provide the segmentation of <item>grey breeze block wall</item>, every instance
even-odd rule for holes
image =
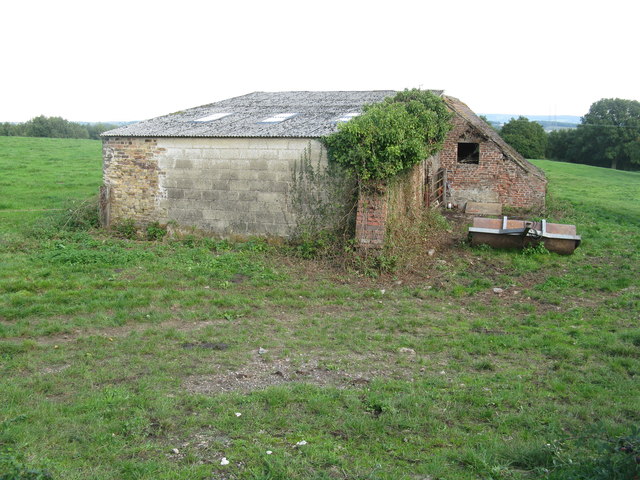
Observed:
[[[294,166],[301,158],[306,148],[310,148],[311,158],[314,164],[327,165],[326,151],[318,140],[303,138],[164,138],[108,137],[103,140],[103,176],[108,195],[109,223],[114,224],[129,218],[143,225],[155,221],[166,223],[172,220],[183,226],[191,226],[223,235],[265,235],[288,236],[296,222],[288,201],[288,191],[291,185]]]

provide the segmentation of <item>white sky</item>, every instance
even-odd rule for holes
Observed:
[[[221,1],[55,0],[39,1],[19,0],[3,2],[0,24],[1,65],[0,78],[0,121],[24,121],[37,115],[60,116],[75,121],[120,121],[141,120],[255,91],[400,89],[416,87],[439,89],[466,102],[475,112],[541,115],[583,115],[595,100],[612,97],[640,100],[639,22],[640,2],[632,0],[583,1],[565,0],[437,0],[390,1],[366,0],[225,0]]]

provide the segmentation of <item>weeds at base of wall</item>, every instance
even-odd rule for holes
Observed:
[[[352,237],[341,242],[342,248],[333,250],[332,263],[346,270],[368,277],[375,278],[386,274],[424,271],[424,265],[433,262],[432,257],[436,250],[441,249],[451,241],[452,230],[450,225],[438,210],[426,210],[417,215],[400,216],[387,222],[386,239],[384,248],[358,248],[357,243]]]
[[[133,240],[137,239],[138,235],[138,228],[134,220],[129,218],[114,224],[111,228],[112,233],[117,237],[126,239]]]
[[[163,225],[156,221],[149,223],[143,228],[139,228],[135,221],[132,219],[125,219],[120,222],[113,225],[110,230],[115,237],[131,240],[162,241],[167,234],[167,225]]]
[[[330,161],[326,166],[322,161],[322,151],[314,162],[311,157],[311,145],[309,145],[294,166],[287,196],[287,203],[291,212],[295,216],[294,226],[291,230],[289,244],[293,253],[305,259],[324,258],[333,258],[341,255],[348,246],[349,239],[353,237],[355,214],[357,199],[357,187],[354,180],[341,168]]]
[[[141,230],[133,219],[127,219],[111,227],[111,233],[118,238],[141,241],[161,242],[167,244],[173,244],[189,248],[203,248],[215,252],[237,251],[258,252],[265,252],[276,247],[282,247],[283,243],[282,239],[271,237],[261,237],[236,235],[228,238],[223,238],[193,227],[180,227],[176,222],[172,221],[165,225],[158,222],[152,222]]]
[[[146,234],[146,239],[150,241],[162,241],[167,234],[167,229],[166,225],[161,225],[159,222],[155,221],[146,226],[145,232]]]

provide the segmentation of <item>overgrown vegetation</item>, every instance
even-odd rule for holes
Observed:
[[[464,241],[466,226],[449,217],[447,241],[410,274],[387,274],[371,279],[289,256],[260,239],[240,243],[190,235],[154,241],[119,239],[96,230],[59,229],[53,234],[33,235],[41,218],[53,212],[30,212],[32,221],[4,222],[14,213],[0,211],[0,478],[32,471],[58,479],[323,479],[332,478],[492,480],[633,478],[640,408],[637,373],[640,369],[640,200],[639,174],[550,161],[536,161],[548,174],[550,182],[549,220],[576,224],[584,242],[572,257],[539,251],[523,253],[469,247]],[[95,193],[100,181],[99,143],[90,143],[93,154],[77,155],[74,150],[88,144],[40,139],[13,139],[0,153],[1,171],[28,157],[29,176],[12,169],[12,184],[2,186],[3,197],[36,209],[64,208],[65,197],[54,189],[50,197],[39,193],[63,179],[67,196],[81,200]]]
[[[362,114],[338,126],[338,131],[324,138],[323,142],[327,147],[330,160],[338,164],[343,172],[354,179],[353,183],[356,187],[355,199],[347,205],[355,205],[358,196],[367,191],[371,194],[386,195],[389,184],[399,175],[438,152],[442,147],[447,134],[452,127],[450,112],[441,98],[431,92],[414,89],[401,92],[381,103],[364,106]],[[342,252],[350,257],[348,263],[368,275],[377,273],[394,271],[406,255],[402,255],[392,243],[382,252],[355,252],[346,245]],[[415,225],[424,225],[423,219],[419,219]],[[390,234],[395,225],[391,224],[387,227]]]
[[[326,162],[323,149],[317,152],[317,158],[312,159],[312,149],[309,145],[294,166],[288,202],[295,217],[295,226],[291,234],[292,242],[298,255],[306,259],[331,256],[344,248],[345,244],[353,235],[353,222],[356,208],[357,192],[355,181],[339,166],[333,162]]]
[[[328,149],[329,156],[348,172],[354,175],[360,186],[367,186],[362,182],[383,182],[429,157],[441,149],[448,131],[452,128],[449,122],[451,115],[442,99],[430,92],[414,89],[401,92],[381,103],[364,106],[362,114],[338,126],[338,131],[328,136],[323,140]]]

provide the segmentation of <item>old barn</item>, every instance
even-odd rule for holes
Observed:
[[[336,130],[338,123],[347,121],[360,113],[363,105],[380,101],[396,92],[392,91],[292,91],[288,92],[258,92],[193,108],[118,128],[103,134],[103,158],[102,219],[107,226],[130,218],[141,226],[154,221],[165,223],[170,221],[223,235],[263,235],[288,236],[296,222],[287,200],[294,166],[309,145],[313,157],[326,164],[328,158],[319,138]],[[408,176],[413,207],[422,207],[449,202],[463,208],[469,202],[481,202],[504,206],[529,208],[544,205],[546,186],[544,174],[503,141],[495,131],[461,102],[438,92],[453,113],[454,127],[448,136],[443,150],[418,166]],[[365,244],[378,244],[380,235],[375,228],[366,228],[368,213],[360,210],[358,217],[360,241]]]

